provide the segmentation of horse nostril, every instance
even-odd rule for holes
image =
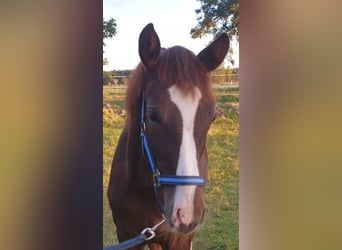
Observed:
[[[180,221],[182,220],[183,217],[184,219],[184,215],[185,214],[181,213],[181,209],[177,209],[177,215]]]
[[[181,226],[179,225],[182,224],[183,224],[183,219],[181,218],[184,218],[184,214],[182,213],[180,208],[178,208],[174,211],[173,216],[173,224],[177,227]]]
[[[174,226],[176,231],[180,233],[188,233],[195,229],[196,228],[198,224],[196,221],[192,221],[192,217],[191,216],[187,214],[185,209],[178,208],[174,210],[173,215],[173,226]]]
[[[184,210],[180,208],[179,207],[176,211],[176,220],[178,223],[176,224],[181,224],[186,225],[190,224],[189,216],[187,216]]]
[[[183,214],[181,209],[177,209],[177,215],[179,222],[179,224],[182,224],[183,223],[184,215],[185,214]]]

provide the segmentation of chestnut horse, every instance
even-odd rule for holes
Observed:
[[[224,33],[197,55],[182,47],[177,46],[166,49],[160,47],[160,42],[152,24],[148,24],[142,31],[139,38],[139,53],[141,62],[131,76],[126,96],[127,119],[118,144],[113,160],[108,190],[108,197],[114,221],[116,225],[119,242],[125,241],[139,234],[145,228],[155,226],[155,237],[130,249],[143,249],[146,244],[152,249],[175,249],[179,250],[192,248],[192,241],[196,230],[202,222],[205,213],[204,192],[208,172],[207,165],[206,136],[209,128],[215,117],[215,102],[211,87],[209,73],[221,64],[229,48],[229,37]]]

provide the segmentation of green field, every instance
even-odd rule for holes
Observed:
[[[206,250],[211,249],[234,250],[238,249],[238,206],[239,196],[238,192],[239,168],[238,148],[239,136],[239,91],[225,88],[220,89],[215,89],[215,94],[217,102],[218,110],[220,116],[215,120],[208,133],[207,143],[209,162],[209,177],[205,197],[207,208],[206,216],[202,226],[196,235],[193,245],[193,250]],[[104,246],[112,245],[117,242],[115,230],[106,194],[110,171],[111,163],[119,136],[123,127],[125,117],[124,106],[124,102],[125,90],[104,88],[103,93],[104,98],[103,103],[103,161],[104,166],[103,185],[103,198],[104,202],[103,209],[103,238]]]

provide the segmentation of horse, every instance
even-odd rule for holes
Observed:
[[[146,244],[151,250],[162,249],[192,249],[192,242],[196,231],[202,223],[205,212],[204,194],[208,173],[208,161],[206,145],[206,136],[212,122],[216,117],[215,102],[210,79],[210,72],[219,66],[223,61],[229,48],[229,39],[227,34],[222,34],[197,55],[184,47],[176,46],[167,49],[161,48],[159,38],[151,22],[141,32],[139,38],[139,54],[141,61],[131,76],[128,85],[125,101],[125,106],[127,113],[125,125],[120,136],[113,160],[107,194],[119,242],[125,241],[141,233],[144,228],[153,228],[155,234],[142,243],[129,249],[143,249]]]

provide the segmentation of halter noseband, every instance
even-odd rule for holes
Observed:
[[[159,186],[164,185],[191,185],[202,186],[204,185],[204,181],[203,177],[199,176],[191,176],[169,175],[161,175],[157,167],[151,152],[146,133],[145,110],[145,99],[144,86],[142,89],[141,113],[140,119],[141,127],[141,131],[140,135],[142,144],[142,151],[145,158],[151,170],[153,177],[153,185],[155,193],[159,208],[164,215],[164,210],[163,205],[160,199],[158,194],[158,190]]]

